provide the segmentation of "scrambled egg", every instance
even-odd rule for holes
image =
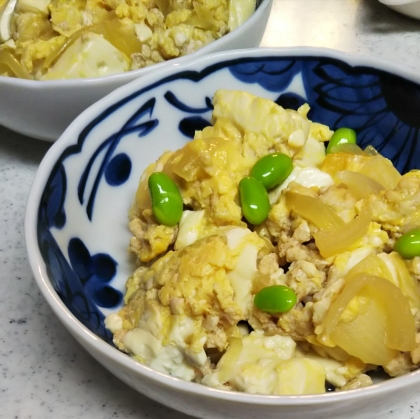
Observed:
[[[399,236],[419,224],[420,204],[420,171],[414,171],[401,176],[388,161],[371,149],[364,151],[359,148],[327,155],[325,145],[333,133],[329,128],[309,120],[307,104],[295,111],[284,109],[271,101],[240,91],[219,90],[215,93],[212,125],[196,133],[194,139],[179,150],[166,152],[143,172],[129,217],[132,235],[129,250],[137,256],[139,266],[126,283],[125,308],[106,317],[106,327],[113,332],[115,345],[141,362],[167,374],[217,388],[263,394],[316,394],[326,391],[326,385],[344,390],[373,384],[368,372],[381,366],[393,377],[419,367],[420,359],[420,256],[408,262],[392,249]],[[274,152],[283,153],[293,160],[293,169],[285,181],[269,191],[270,209],[265,221],[254,227],[244,217],[238,190],[239,183],[262,157]],[[164,172],[175,182],[183,198],[184,212],[177,226],[164,226],[155,221],[147,179],[154,172]],[[270,312],[253,304],[255,295],[270,286],[287,286],[296,296],[296,303],[283,312]],[[389,311],[398,299],[400,317],[392,322]],[[368,170],[372,163],[385,165],[380,180],[376,171]],[[351,182],[363,175],[365,184]]]
[[[38,79],[53,79],[98,77],[141,68],[167,60],[189,54],[221,37],[234,29],[250,17],[256,8],[255,0],[145,0],[17,0],[15,11],[5,8],[7,0],[0,0],[0,76],[7,76]]]

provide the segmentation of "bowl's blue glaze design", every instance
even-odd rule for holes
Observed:
[[[116,273],[117,267],[117,263],[112,257],[107,254],[99,254],[91,255],[89,251],[81,240],[77,238],[72,238],[69,243],[68,248],[68,253],[72,270],[84,288],[88,299],[93,301],[98,306],[108,308],[112,308],[118,306],[122,299],[122,293],[111,287],[108,283],[112,280]]]
[[[368,145],[372,145],[380,152],[392,161],[402,173],[420,166],[419,162],[413,158],[420,150],[419,138],[420,118],[420,89],[417,84],[385,72],[365,67],[352,67],[338,60],[327,60],[308,58],[301,59],[264,61],[264,59],[254,60],[250,63],[241,63],[231,68],[232,73],[246,83],[257,83],[271,91],[280,91],[285,89],[296,75],[301,73],[305,89],[306,97],[299,98],[297,94],[283,99],[281,95],[276,102],[284,106],[294,108],[306,102],[311,106],[309,117],[313,120],[327,125],[334,129],[344,126],[353,128],[358,133],[358,144],[363,148]]]
[[[56,163],[48,179],[38,210],[38,244],[53,286],[66,306],[86,327],[106,341],[111,342],[111,334],[104,328],[102,308],[118,308],[121,304],[123,287],[114,290],[114,282],[121,266],[120,260],[108,248],[108,243],[100,243],[100,251],[91,249],[90,238],[77,223],[89,226],[96,222],[96,212],[101,206],[113,204],[101,202],[99,191],[107,186],[114,189],[124,188],[129,182],[137,183],[139,179],[133,179],[133,172],[138,169],[136,153],[130,147],[122,148],[129,141],[154,143],[160,140],[162,126],[169,123],[172,134],[185,140],[192,138],[195,130],[205,128],[210,122],[212,106],[210,97],[218,87],[247,90],[268,97],[285,107],[296,109],[304,103],[311,105],[310,119],[327,125],[334,129],[343,126],[351,127],[358,133],[358,144],[364,147],[371,144],[394,163],[401,172],[419,167],[420,143],[420,86],[410,81],[374,68],[351,66],[342,61],[326,57],[284,57],[267,56],[234,59],[213,64],[198,72],[185,69],[134,91],[102,112],[81,130],[76,144],[66,148]],[[85,161],[79,174],[72,172],[70,179],[67,167],[75,158]],[[73,223],[78,233],[59,238],[58,232],[66,230]],[[109,121],[113,127],[111,131],[102,129]],[[119,214],[124,221],[127,214]],[[155,158],[146,158],[150,164]],[[181,86],[188,86],[193,85],[192,90]]]
[[[121,129],[111,135],[100,144],[92,155],[84,171],[79,183],[78,192],[80,204],[83,204],[85,197],[87,183],[91,174],[94,178],[94,183],[88,197],[87,212],[89,219],[92,219],[92,215],[97,192],[100,183],[104,175],[107,182],[115,186],[121,185],[127,180],[131,171],[131,162],[129,157],[125,154],[114,155],[115,150],[122,139],[129,134],[135,133],[140,137],[146,136],[156,128],[159,123],[158,119],[151,119],[155,103],[155,99],[151,99],[141,106],[123,125]],[[104,149],[106,151],[99,168],[96,174],[92,174],[92,169],[94,164],[101,154]],[[143,121],[146,116],[147,121]]]
[[[63,302],[79,321],[101,338],[111,343],[112,339],[110,332],[104,327],[104,314],[95,306],[99,299],[95,299],[93,293],[88,291],[90,287],[85,287],[84,280],[77,275],[73,266],[68,263],[56,241],[50,231],[44,225],[40,225],[38,229],[38,237],[39,247],[44,260],[49,277],[54,288]],[[121,292],[112,289],[114,295]],[[110,289],[101,288],[106,292]],[[98,295],[101,299],[100,289]]]

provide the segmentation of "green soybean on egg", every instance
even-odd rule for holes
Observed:
[[[260,181],[268,191],[286,180],[293,168],[293,162],[290,157],[282,153],[273,153],[265,156],[258,160],[251,169],[250,176]]]
[[[394,250],[398,253],[405,259],[411,259],[417,256],[420,256],[420,228],[416,228],[411,230],[400,237],[396,242],[394,246]]]
[[[151,198],[153,215],[159,223],[168,226],[175,226],[181,219],[183,211],[183,201],[179,190],[175,182],[167,175],[161,172],[155,172],[149,176],[148,185]]]
[[[282,285],[274,285],[263,288],[255,295],[254,300],[254,305],[262,311],[267,312],[273,314],[286,312],[292,309],[295,305],[297,301],[297,297],[295,292],[290,288],[286,286]]]
[[[329,154],[333,152],[333,148],[339,145],[348,144],[356,144],[357,140],[357,136],[355,131],[349,128],[343,127],[337,129],[330,140],[326,150],[326,154]]]
[[[267,217],[270,210],[270,204],[268,194],[262,183],[253,177],[244,177],[239,184],[239,194],[242,211],[244,216],[249,223],[255,225],[261,224]]]

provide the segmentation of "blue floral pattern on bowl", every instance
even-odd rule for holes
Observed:
[[[141,79],[127,85],[111,106],[104,107],[81,129],[76,143],[67,147],[60,156],[48,178],[38,210],[37,232],[39,247],[53,286],[64,303],[80,322],[97,335],[111,343],[112,337],[104,326],[104,315],[121,307],[125,281],[136,265],[126,253],[129,237],[127,215],[141,172],[165,150],[178,148],[193,137],[195,131],[211,124],[212,96],[217,88],[244,90],[273,100],[280,105],[295,109],[304,103],[310,104],[310,119],[327,125],[334,129],[344,125],[356,130],[361,147],[372,145],[392,161],[402,173],[420,166],[417,156],[420,152],[420,86],[413,81],[364,65],[350,65],[343,61],[327,56],[279,56],[274,52],[261,56],[247,56],[246,50],[237,58],[219,61],[202,68],[189,64],[161,78],[157,77],[144,84]]]

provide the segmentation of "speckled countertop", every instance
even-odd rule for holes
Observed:
[[[49,144],[22,136],[0,127],[0,351],[0,419],[67,419],[147,418],[186,419],[185,415],[170,410],[140,395],[111,375],[89,355],[85,351],[60,324],[39,292],[31,274],[26,255],[23,230],[23,222],[28,192],[39,163],[48,149]],[[273,11],[261,46],[320,46],[339,49],[347,52],[380,56],[384,58],[404,63],[420,70],[420,22],[399,15],[374,0],[274,0]],[[420,396],[403,406],[386,415],[381,415],[381,419],[412,419],[420,417]]]

